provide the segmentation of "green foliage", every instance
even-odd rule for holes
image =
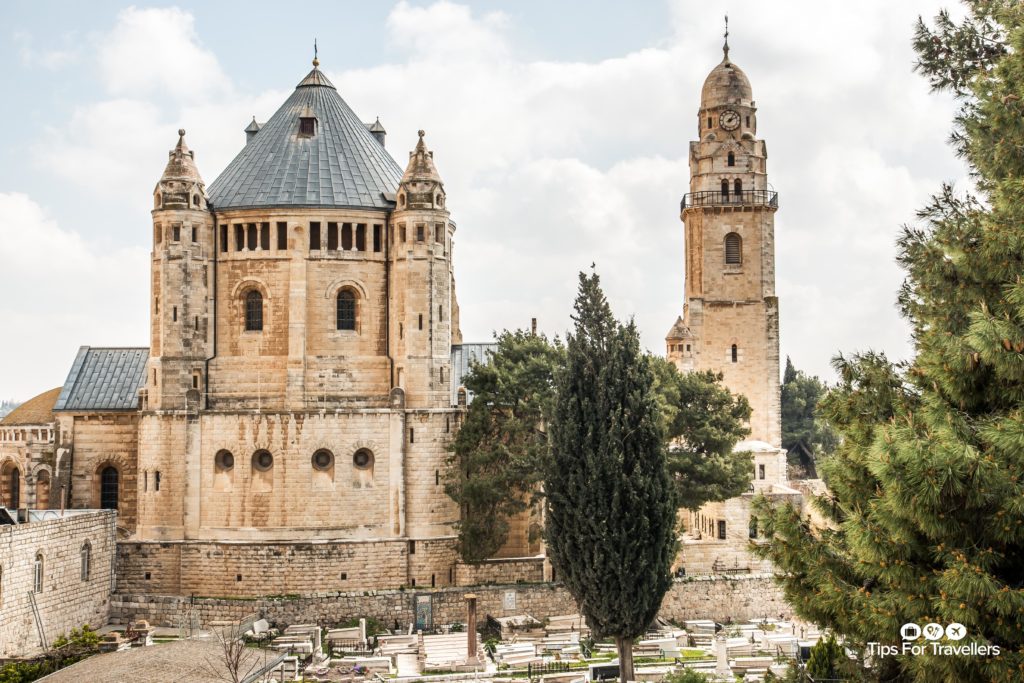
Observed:
[[[386,624],[374,617],[363,617],[366,621],[366,635],[368,639],[380,634],[388,634],[390,632]],[[357,628],[360,624],[360,617],[356,617],[339,622],[336,628]]]
[[[907,273],[898,302],[912,329],[915,355],[907,364],[893,365],[881,354],[868,353],[834,360],[841,382],[822,400],[820,412],[843,438],[835,453],[821,464],[832,493],[818,504],[833,526],[815,531],[788,506],[772,511],[764,499],[756,503],[772,545],[761,549],[781,570],[785,594],[800,615],[842,635],[847,645],[862,652],[867,641],[898,645],[902,623],[962,623],[969,634],[956,645],[999,646],[1000,656],[934,655],[877,658],[870,675],[880,681],[1018,681],[1024,666],[1024,279],[1024,66],[1024,6],[1007,0],[972,0],[965,20],[956,25],[945,13],[930,27],[920,23],[915,42],[920,60],[917,67],[939,89],[949,89],[962,101],[952,142],[975,174],[977,197],[961,197],[945,186],[919,213],[919,223],[905,228],[898,242],[900,264]]]
[[[500,334],[488,364],[474,363],[465,380],[465,387],[475,395],[452,446],[445,492],[460,505],[458,549],[464,561],[474,562],[493,556],[507,540],[510,517],[526,510],[534,503],[547,451],[546,425],[554,405],[554,373],[564,357],[564,350],[559,341],[519,330]]]
[[[710,679],[705,674],[689,669],[684,668],[678,671],[674,671],[670,673],[663,679],[663,683],[708,683]]]
[[[734,445],[750,432],[746,424],[752,412],[746,397],[731,394],[722,384],[722,376],[709,371],[681,374],[671,362],[659,357],[650,357],[649,361],[655,378],[655,392],[668,445],[667,462],[673,482],[677,507],[695,510],[706,502],[725,500],[747,491],[753,473],[752,456],[747,452],[733,452]]]
[[[655,616],[671,583],[669,570],[676,551],[674,528],[676,515],[649,359],[640,350],[636,325],[617,323],[600,287],[598,276],[581,274],[574,315],[574,333],[568,336],[566,366],[557,376],[557,400],[551,426],[552,457],[545,479],[548,552],[557,574],[577,602],[596,638],[616,637],[624,681],[632,677],[630,640],[642,634]]]
[[[73,628],[69,634],[59,636],[55,639],[49,652],[37,659],[9,663],[0,668],[0,683],[30,683],[99,652],[100,637],[87,623],[80,628]]]
[[[810,376],[796,369],[787,357],[781,392],[781,413],[782,447],[788,451],[792,463],[800,465],[809,477],[816,476],[816,462],[819,457],[830,455],[837,443],[837,436],[828,423],[816,414],[817,405],[827,389],[826,385],[816,376]]]
[[[845,656],[843,649],[836,641],[835,635],[831,634],[826,638],[820,639],[811,649],[809,658],[806,667],[806,673],[817,680],[833,679],[838,677],[838,669]]]

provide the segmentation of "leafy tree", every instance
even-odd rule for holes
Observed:
[[[752,455],[748,452],[733,452],[735,444],[750,432],[746,424],[752,412],[746,397],[731,394],[721,383],[722,375],[707,371],[681,374],[673,364],[662,358],[651,356],[650,361],[656,379],[655,390],[659,401],[668,449],[668,468],[673,481],[677,506],[695,510],[706,502],[725,500],[746,492],[752,477]]]
[[[546,426],[554,405],[554,373],[564,357],[564,349],[559,341],[550,342],[546,337],[519,330],[502,332],[487,364],[473,363],[465,381],[465,387],[475,395],[451,448],[450,465],[444,491],[460,505],[458,549],[463,559],[471,563],[492,557],[507,540],[510,518],[528,509],[538,491],[547,451]]]
[[[810,477],[817,476],[815,464],[817,458],[829,454],[834,450],[837,440],[834,430],[816,414],[817,405],[826,390],[825,384],[815,376],[810,376],[796,369],[788,357],[781,387],[781,412],[782,446],[789,453],[791,462],[798,463]]]
[[[971,0],[966,18],[958,25],[944,13],[930,26],[920,22],[915,40],[921,70],[936,89],[949,89],[962,101],[952,142],[975,174],[977,197],[961,197],[945,186],[919,214],[920,224],[904,228],[898,243],[900,262],[907,274],[898,302],[912,329],[915,355],[907,364],[893,365],[882,355],[869,353],[834,360],[842,381],[822,402],[821,412],[843,437],[834,455],[821,464],[833,493],[818,505],[833,525],[814,530],[787,506],[772,510],[763,499],[757,507],[774,542],[762,551],[780,567],[785,593],[800,615],[843,635],[846,643],[862,650],[866,642],[897,644],[903,623],[962,623],[968,634],[957,646],[999,647],[999,655],[925,655],[876,658],[870,675],[880,681],[1020,681],[1024,665],[1024,309],[1024,101],[1024,7],[1008,0]]]
[[[654,381],[649,359],[641,353],[635,324],[623,325],[616,321],[600,287],[598,276],[581,274],[574,315],[574,333],[568,337],[566,367],[558,374],[556,404],[551,426],[552,460],[545,479],[547,539],[551,563],[585,616],[596,638],[614,637],[618,648],[622,681],[633,680],[632,642],[652,622],[671,583],[669,569],[675,554],[675,508],[665,458],[662,429],[653,390]]]

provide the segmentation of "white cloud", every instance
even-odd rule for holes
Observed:
[[[0,310],[4,353],[0,355],[0,396],[27,399],[37,393],[62,384],[79,345],[148,345],[148,253],[137,246],[104,250],[80,234],[62,229],[37,202],[22,193],[0,193],[0,278]]]
[[[678,201],[689,185],[688,144],[694,136],[702,79],[721,57],[720,19],[694,0],[676,0],[670,39],[661,44],[595,61],[537,61],[520,56],[510,17],[500,12],[482,13],[448,1],[419,6],[399,1],[388,16],[389,41],[403,56],[393,63],[346,71],[324,64],[340,93],[366,121],[379,114],[388,130],[388,149],[402,164],[422,127],[446,184],[458,229],[455,267],[466,340],[485,340],[495,328],[525,326],[535,316],[546,331],[561,333],[567,328],[578,272],[595,260],[617,314],[636,316],[646,346],[660,352],[664,334],[683,307],[683,244]],[[941,0],[894,5],[882,0],[814,5],[737,0],[733,9],[732,56],[751,78],[759,108],[759,134],[768,141],[770,180],[782,197],[776,228],[783,351],[800,367],[830,377],[829,358],[837,351],[879,347],[898,357],[907,353],[906,328],[892,307],[902,275],[893,262],[896,233],[941,181],[959,176],[962,169],[944,146],[953,107],[947,99],[929,94],[924,80],[911,72],[910,27],[918,12],[930,16]],[[76,106],[65,127],[51,132],[38,149],[39,161],[66,179],[125,204],[134,220],[145,221],[149,197],[179,126],[186,127],[201,170],[209,183],[244,143],[241,129],[253,114],[265,121],[287,96],[291,83],[273,83],[263,92],[239,93],[198,37],[193,17],[179,9],[129,9],[118,15],[116,26],[96,44],[108,98]]]
[[[143,8],[129,7],[119,13],[116,24],[112,31],[100,41],[97,58],[104,85],[111,94],[137,97],[147,95],[168,96],[178,101],[196,101],[229,88],[230,84],[214,54],[202,46],[197,35],[192,14],[177,8]]]

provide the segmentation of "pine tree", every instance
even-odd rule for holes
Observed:
[[[870,353],[835,360],[841,383],[822,401],[822,412],[844,439],[833,456],[820,465],[832,494],[818,506],[833,526],[815,531],[790,508],[770,509],[764,500],[757,505],[773,543],[764,551],[782,571],[785,593],[799,614],[843,635],[845,642],[863,652],[866,642],[900,645],[900,626],[905,623],[964,624],[968,636],[950,646],[999,647],[999,654],[932,654],[878,658],[869,674],[877,680],[934,682],[1019,681],[1024,677],[1024,282],[1024,6],[1017,2],[973,0],[961,25],[941,14],[932,28],[920,22],[915,42],[920,59],[917,68],[939,89],[949,89],[962,100],[952,142],[975,174],[977,196],[961,197],[945,186],[919,214],[920,225],[905,228],[898,242],[900,263],[908,273],[898,301],[912,328],[915,356],[907,364],[893,365],[883,355]]]
[[[552,459],[545,481],[546,501],[546,531],[549,555],[558,577],[576,600],[596,638],[614,637],[618,647],[622,682],[633,679],[632,642],[651,624],[671,583],[670,566],[675,554],[675,510],[665,459],[662,430],[652,386],[654,381],[647,358],[640,351],[638,334],[634,324],[622,325],[615,320],[600,287],[598,276],[581,274],[574,316],[574,333],[567,338],[567,365],[558,378],[556,404],[551,429]]]
[[[564,362],[564,349],[557,338],[552,343],[544,336],[518,330],[501,332],[487,363],[473,363],[463,382],[474,398],[451,446],[445,491],[460,507],[458,548],[463,561],[475,562],[494,556],[507,540],[510,517],[525,511],[537,502],[548,450],[545,428],[554,406],[554,373]]]

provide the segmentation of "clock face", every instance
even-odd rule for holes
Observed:
[[[731,131],[736,129],[740,123],[740,115],[733,110],[724,110],[720,116],[720,125],[724,130]]]

